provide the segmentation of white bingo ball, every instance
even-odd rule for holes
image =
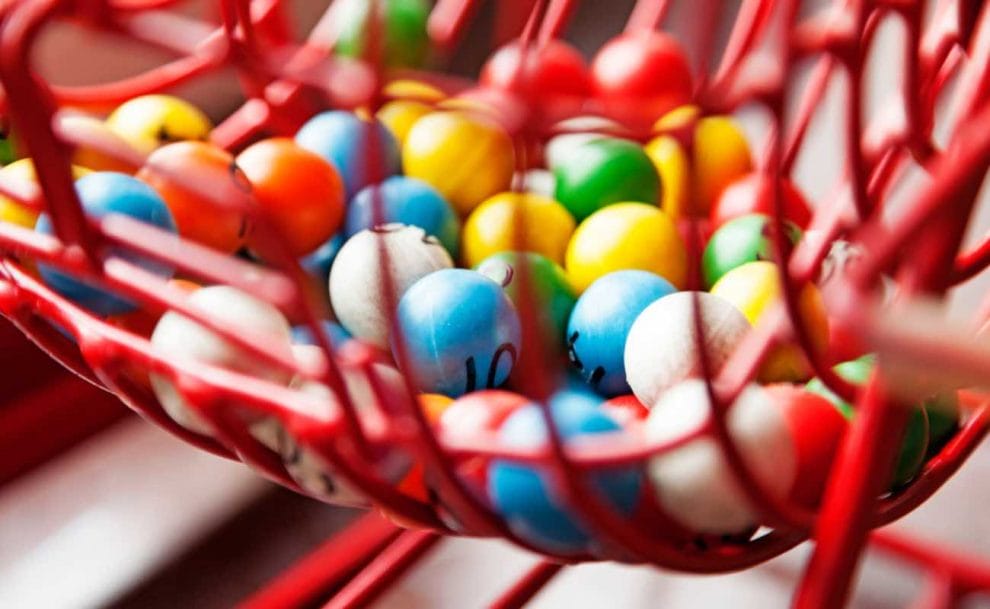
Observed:
[[[716,440],[711,436],[705,435],[675,449],[650,458],[647,470],[658,500],[668,514],[687,528],[700,533],[720,535],[741,533],[757,524],[757,516],[732,472]],[[767,492],[780,499],[785,497],[794,483],[797,470],[796,450],[783,411],[760,386],[753,384],[745,388],[729,411],[726,420],[728,430],[750,472]],[[658,442],[670,441],[690,433],[705,423],[712,408],[703,380],[693,379],[682,382],[664,393],[649,414],[644,428],[648,440]]]
[[[392,279],[393,301],[396,306],[407,289],[419,279],[435,271],[453,267],[452,259],[439,241],[428,235],[420,228],[398,224],[389,224],[357,233],[344,244],[336,257],[329,276],[329,291],[331,303],[338,320],[351,335],[384,349],[388,349],[389,319],[386,294],[383,289],[382,269],[386,268]]]
[[[628,383],[636,397],[648,407],[652,406],[666,389],[688,378],[700,377],[702,372],[695,327],[693,295],[698,297],[704,341],[712,371],[718,371],[751,327],[744,316],[732,304],[721,298],[705,292],[678,292],[661,298],[642,311],[630,328],[624,350],[624,362]]]
[[[281,457],[288,473],[301,488],[311,495],[328,503],[353,507],[368,507],[370,503],[361,490],[340,475],[333,467],[317,454],[297,442],[277,419],[268,418],[252,425],[251,432],[256,439]],[[377,401],[368,376],[360,369],[345,363],[337,362],[351,400],[359,412],[372,408],[381,408]],[[296,376],[289,387],[308,394],[317,410],[305,413],[315,417],[327,416],[343,408],[338,397],[328,385]],[[393,450],[381,456],[378,463],[379,469],[386,479],[396,483],[409,470],[410,458],[400,451]],[[398,370],[385,364],[373,363],[372,368],[386,400],[404,390],[403,379]],[[309,345],[293,345],[293,354],[300,363],[312,364],[325,357],[320,347]]]
[[[285,385],[292,379],[290,374],[261,360],[224,339],[200,324],[176,312],[169,311],[159,320],[151,337],[151,343],[155,350],[176,360],[200,362]],[[241,328],[265,339],[270,350],[289,356],[291,347],[290,327],[284,316],[273,306],[239,290],[228,286],[213,286],[197,290],[189,296],[189,304],[214,319]],[[196,413],[170,380],[158,374],[149,374],[150,381],[155,394],[166,413],[178,423],[191,430],[208,435],[212,433],[209,423]]]

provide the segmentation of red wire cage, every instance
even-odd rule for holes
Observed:
[[[744,0],[734,15],[728,40],[717,56],[714,32],[728,8],[709,0],[692,7],[691,49],[700,69],[692,100],[707,115],[754,105],[767,115],[771,129],[758,170],[771,180],[775,252],[781,264],[782,307],[750,333],[719,373],[705,375],[715,412],[702,432],[715,438],[743,491],[772,530],[751,538],[718,539],[699,545],[647,533],[657,513],[621,517],[596,497],[583,473],[620,464],[636,464],[691,439],[654,445],[631,433],[573,446],[564,443],[546,405],[554,375],[541,364],[527,369],[519,382],[541,407],[550,436],[544,445],[530,450],[504,446],[493,436],[460,440],[435,435],[409,389],[408,395],[386,397],[373,366],[375,354],[356,345],[336,352],[317,326],[327,309],[279,234],[253,203],[220,201],[209,185],[178,174],[169,177],[218,206],[241,205],[255,228],[258,253],[267,266],[225,255],[118,215],[92,220],[81,211],[69,169],[72,150],[83,145],[138,169],[145,159],[124,145],[71,127],[72,108],[102,111],[138,95],[162,91],[221,69],[234,68],[246,101],[210,133],[213,144],[237,151],[263,134],[292,135],[307,118],[327,107],[377,109],[387,98],[382,84],[397,77],[427,81],[451,96],[473,90],[474,83],[438,72],[388,71],[377,62],[334,59],[330,10],[301,44],[292,40],[281,0],[220,0],[218,26],[170,12],[172,0],[20,0],[0,4],[0,76],[3,112],[36,164],[40,189],[0,180],[0,194],[52,216],[55,237],[0,223],[0,311],[68,369],[115,394],[139,414],[199,448],[242,461],[280,484],[304,493],[277,455],[251,435],[249,421],[271,416],[297,441],[409,531],[370,517],[249,603],[253,607],[298,606],[313,600],[314,591],[363,567],[332,599],[328,607],[365,606],[444,534],[462,534],[505,537],[546,557],[496,603],[496,607],[521,607],[564,566],[593,556],[552,556],[516,536],[492,509],[468,490],[452,466],[454,458],[473,455],[539,464],[553,480],[555,490],[614,559],[688,572],[713,573],[747,569],[813,538],[816,547],[795,595],[796,608],[842,607],[861,554],[869,539],[922,565],[938,563],[929,598],[931,607],[950,607],[970,592],[990,589],[990,564],[872,530],[903,516],[936,492],[970,455],[989,428],[988,395],[977,388],[959,392],[968,414],[962,427],[909,485],[889,494],[884,489],[909,413],[895,393],[897,375],[919,370],[953,379],[956,387],[979,387],[990,367],[990,351],[974,333],[990,316],[990,300],[974,312],[963,329],[922,309],[990,266],[990,237],[964,251],[962,244],[990,158],[990,11],[976,1],[838,0],[807,16],[795,0]],[[801,345],[818,377],[859,410],[832,470],[822,507],[814,512],[766,493],[748,470],[726,427],[725,414],[772,346],[783,339]],[[143,335],[99,319],[53,292],[31,272],[39,262],[107,287],[154,313],[177,310],[267,364],[327,385],[337,397],[333,408],[309,395],[240,374],[162,357]],[[171,53],[176,59],[136,76],[93,87],[49,85],[33,68],[31,50],[46,25],[63,21],[124,35]],[[267,349],[264,341],[206,316],[187,303],[184,291],[126,261],[124,251],[162,262],[205,283],[231,285],[277,306],[294,322],[309,324],[326,357],[320,362],[299,362]],[[830,197],[816,205],[810,228],[819,236],[787,250],[780,183],[796,162],[815,110],[836,73],[847,79],[842,132],[844,170]],[[798,286],[817,276],[832,243],[842,238],[862,251],[857,262],[827,286],[830,313],[844,334],[858,335],[884,363],[861,391],[832,373],[833,354],[816,352],[798,313]],[[904,72],[898,98],[905,121],[872,125],[863,119],[865,64],[878,27],[888,17],[905,25]],[[524,54],[561,34],[577,3],[567,0],[507,0],[499,4],[499,29],[517,28]],[[501,122],[514,138],[519,176],[527,169],[527,152],[552,135],[556,116],[537,97],[509,91],[496,98]],[[428,470],[444,506],[410,495],[381,476],[372,465],[382,448],[399,445]],[[216,432],[210,437],[185,429],[166,415],[142,379],[149,371],[170,378]],[[437,0],[428,29],[441,58],[455,49],[479,1]],[[628,32],[661,26],[671,3],[640,0],[629,18]],[[379,409],[359,409],[343,384],[342,366],[364,372]],[[930,177],[893,216],[887,206],[896,187],[911,168],[921,168]],[[943,144],[935,143],[936,109],[949,99],[954,117]],[[885,275],[897,285],[896,302],[883,304],[876,289]],[[699,257],[701,228],[688,221],[689,250]],[[536,324],[523,306],[523,336],[538,336]],[[628,138],[648,137],[630,128]],[[809,62],[810,78],[798,78]]]

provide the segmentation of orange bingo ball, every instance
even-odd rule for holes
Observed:
[[[226,253],[234,253],[244,244],[248,226],[246,214],[249,203],[250,186],[235,164],[233,156],[220,148],[204,142],[184,141],[166,145],[154,151],[136,176],[156,190],[161,195],[172,214],[181,236]]]
[[[298,146],[293,140],[286,138],[271,138],[254,144],[238,155],[236,161],[252,185],[255,198],[284,237],[295,256],[302,256],[321,246],[336,232],[342,222],[344,210],[344,187],[341,177],[333,166],[321,157]]]
[[[418,396],[418,400],[421,408],[427,420],[431,424],[437,424],[445,411],[454,401],[454,399],[442,394],[430,393],[425,393]]]

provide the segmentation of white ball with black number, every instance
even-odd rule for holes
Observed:
[[[389,224],[359,232],[350,238],[343,246],[336,257],[329,276],[329,291],[331,303],[337,318],[352,336],[385,349],[388,349],[389,322],[388,299],[383,287],[382,269],[386,268],[392,282],[392,301],[395,306],[407,289],[419,279],[435,271],[453,267],[453,262],[446,250],[436,238],[427,235],[421,228],[397,224]]]
[[[733,473],[719,445],[711,435],[704,435],[679,447],[651,458],[647,465],[647,472],[660,504],[669,515],[686,528],[701,534],[724,535],[743,533],[758,525],[758,516]],[[797,470],[796,449],[783,411],[759,385],[752,384],[745,388],[731,407],[726,418],[727,429],[749,471],[766,492],[780,499],[784,499],[794,483]],[[691,379],[672,387],[657,402],[646,420],[645,432],[650,442],[667,442],[683,436],[703,426],[711,413],[711,405],[704,380]]]
[[[665,390],[686,379],[703,376],[695,324],[695,311],[693,301],[697,297],[701,320],[702,334],[712,372],[717,372],[751,328],[745,317],[728,301],[708,293],[687,291],[668,295],[654,302],[641,312],[631,327],[625,343],[624,362],[628,383],[636,397],[647,407],[652,406]]]
[[[233,344],[200,324],[177,312],[169,311],[159,320],[151,337],[151,344],[157,352],[177,361],[204,363],[281,384],[289,384],[291,375]],[[189,305],[218,321],[246,331],[265,340],[268,349],[289,356],[291,352],[291,336],[289,323],[275,307],[244,292],[228,286],[212,286],[199,289],[189,296]],[[155,394],[166,413],[183,427],[207,435],[213,434],[210,424],[194,410],[171,380],[158,374],[150,374],[150,381]]]
[[[369,500],[357,486],[340,475],[330,463],[308,448],[298,443],[277,419],[268,418],[251,426],[252,435],[267,447],[280,455],[288,473],[301,488],[314,497],[331,504],[362,508],[370,506]],[[382,395],[374,390],[367,374],[359,368],[338,362],[343,381],[351,401],[359,413],[383,409],[382,401],[394,401],[399,392],[405,391],[402,376],[394,367],[379,363],[370,364]],[[335,417],[343,407],[339,398],[328,385],[297,376],[289,386],[308,395],[311,410],[302,413],[317,419]],[[406,454],[397,450],[390,450],[381,454],[376,466],[386,479],[396,483],[410,468],[410,460]],[[309,365],[324,357],[321,348],[310,345],[294,345],[293,350],[296,359]]]

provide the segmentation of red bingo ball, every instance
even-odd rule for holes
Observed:
[[[596,93],[607,114],[618,120],[637,126],[648,126],[671,109],[689,102],[692,96],[692,77],[686,56],[678,43],[672,38],[662,33],[653,31],[625,32],[606,43],[598,52],[591,66],[591,73]]]
[[[496,51],[488,60],[482,70],[480,78],[482,85],[515,92],[530,101],[540,104],[547,112],[564,115],[571,115],[580,108],[583,99],[590,95],[592,87],[588,69],[580,52],[565,42],[554,39],[543,45],[535,42],[526,47],[524,55],[520,41],[513,41]]]
[[[649,409],[637,398],[633,394],[628,394],[612,398],[604,402],[600,407],[615,421],[624,427],[635,421],[640,421],[645,420],[649,413]]]
[[[256,200],[279,230],[296,256],[308,254],[329,240],[341,225],[344,211],[344,186],[340,176],[331,164],[319,156],[297,145],[293,140],[286,138],[273,138],[258,142],[242,152],[236,159],[238,165],[251,183]]]
[[[793,438],[797,459],[797,475],[789,496],[791,500],[805,507],[812,508],[820,504],[832,465],[848,425],[847,419],[828,400],[817,394],[807,391],[804,387],[790,384],[772,384],[764,388],[766,392],[784,411],[787,424]]]
[[[752,172],[730,184],[722,192],[711,209],[712,226],[716,229],[729,220],[744,215],[758,213],[773,216],[772,190],[774,181],[769,177],[759,172]],[[782,178],[780,183],[783,202],[784,217],[805,230],[811,220],[811,211],[805,198],[791,181]]]

